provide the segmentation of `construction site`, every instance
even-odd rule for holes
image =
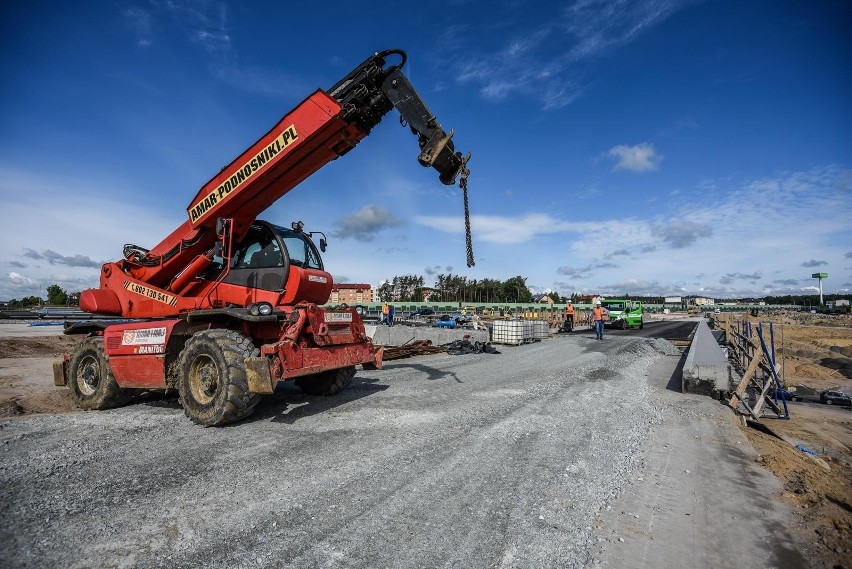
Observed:
[[[648,141],[699,128],[688,112],[643,129],[668,133],[627,147],[620,132],[582,149],[560,132],[552,149],[525,138],[550,120],[499,120],[478,134],[442,125],[412,81],[448,64],[425,58],[412,75],[405,50],[368,51],[362,63],[327,54],[335,79],[294,97],[302,82],[245,68],[233,88],[263,83],[266,94],[296,104],[223,159],[214,143],[232,134],[199,134],[191,146],[150,141],[151,153],[175,166],[176,156],[203,153],[217,164],[174,216],[165,214],[186,180],[138,179],[137,158],[115,161],[130,170],[119,179],[147,189],[154,224],[124,235],[140,204],[119,202],[111,179],[99,200],[74,195],[86,214],[65,214],[41,225],[77,223],[77,231],[56,229],[65,241],[91,226],[105,253],[68,255],[27,242],[7,266],[43,275],[57,264],[77,274],[72,302],[58,283],[47,287],[51,308],[34,295],[2,303],[0,329],[0,568],[156,567],[359,568],[656,568],[852,568],[852,326],[847,287],[824,304],[821,271],[818,304],[770,304],[750,293],[715,307],[715,298],[614,295],[623,290],[720,293],[731,300],[736,290],[809,290],[754,252],[736,268],[719,268],[741,244],[687,249],[700,240],[734,234],[704,214],[740,210],[751,194],[736,194],[731,207],[706,172],[699,184],[705,208],[699,216],[688,199],[678,211],[682,182],[610,181],[602,176],[657,172],[664,156]],[[489,169],[481,198],[502,207],[513,191],[499,191],[500,165],[509,161],[550,172],[547,184],[523,177],[516,207],[472,213],[468,184],[473,168]],[[195,28],[190,40],[236,66],[224,4],[215,19],[197,17],[209,7],[165,5],[180,20],[223,22],[214,33]],[[803,186],[848,188],[848,175],[837,168],[787,184],[741,182],[745,190],[778,202],[768,188],[795,189],[794,198],[821,194]],[[517,75],[530,85],[497,81],[477,91],[496,106],[504,97],[535,93],[559,65]],[[423,92],[439,101],[492,67],[473,57],[461,77],[424,81]],[[625,44],[661,9],[653,5],[614,41],[593,36],[554,61],[568,62],[597,46]],[[352,283],[349,270],[367,280],[399,264],[425,267],[435,286],[412,274],[373,286]],[[568,107],[584,89],[564,80],[546,89],[547,111]],[[828,270],[852,255],[833,245],[795,267]],[[254,129],[260,123],[238,113],[257,104],[211,105],[210,114]],[[140,55],[151,46],[149,14],[140,7],[122,14],[136,23]],[[605,160],[610,173],[582,175],[583,192],[566,192],[565,170],[596,167]],[[384,233],[382,246],[366,246],[377,233],[404,226],[403,216],[420,224],[418,246],[405,235]],[[287,197],[302,208],[279,209],[278,202],[303,184],[328,187],[325,197]],[[2,290],[32,292],[43,282],[14,271]],[[517,270],[539,270],[555,287],[526,286],[526,276],[504,278]],[[359,157],[373,153],[348,174],[348,154],[378,131]],[[463,258],[468,270],[487,262],[469,281],[449,265]],[[487,237],[486,255],[475,256],[473,226]],[[608,109],[565,122],[572,128],[611,114]],[[469,126],[467,106],[459,104],[450,122]],[[601,28],[610,29],[611,10],[597,6]],[[642,192],[661,188],[669,192],[657,203]],[[499,51],[522,56],[523,41]],[[558,26],[533,34],[543,44]],[[405,166],[387,149],[408,151]],[[622,188],[629,200],[612,199],[612,187]],[[110,155],[112,142],[104,142],[95,156]],[[389,118],[403,129],[384,135]],[[408,178],[406,165],[429,177]],[[840,222],[825,242],[849,228]],[[330,235],[342,247],[327,254]],[[54,209],[72,207],[64,195]],[[205,167],[186,163],[186,175]],[[319,63],[304,68],[321,77]]]
[[[287,382],[262,399],[251,416],[227,429],[205,429],[185,420],[176,393],[146,389],[116,409],[85,412],[75,406],[69,388],[52,385],[52,361],[74,347],[75,338],[62,334],[64,326],[0,322],[0,435],[4,449],[0,472],[5,519],[0,560],[7,567],[197,567],[216,559],[216,566],[301,567],[339,566],[610,567],[694,566],[753,567],[850,567],[852,415],[847,407],[822,405],[811,394],[795,401],[792,394],[849,388],[848,357],[852,336],[849,318],[772,313],[778,369],[789,392],[784,419],[766,404],[755,419],[731,397],[744,374],[737,370],[734,341],[725,364],[732,366],[730,388],[705,394],[683,392],[696,330],[709,322],[689,315],[667,315],[647,320],[644,330],[607,330],[602,343],[582,324],[569,333],[548,327],[546,337],[509,344],[490,343],[486,331],[416,326],[369,326],[374,339],[391,357],[379,371],[359,370],[348,387],[332,397],[307,395]],[[451,351],[461,342],[489,344],[494,350]],[[756,394],[742,396],[755,410]],[[729,321],[750,321],[744,313]]]

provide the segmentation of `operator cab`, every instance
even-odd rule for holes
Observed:
[[[325,273],[319,252],[308,234],[300,230],[289,229],[262,221],[255,221],[242,241],[233,247],[230,264],[230,270],[221,282],[245,287],[275,292],[287,292],[286,299],[321,303],[326,303],[332,282],[330,274]],[[213,267],[221,271],[224,261],[221,257],[215,257]]]

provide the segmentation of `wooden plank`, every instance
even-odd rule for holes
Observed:
[[[748,412],[752,416],[754,420],[759,422],[759,418],[744,399],[736,394],[733,394],[738,396],[739,402]],[[736,407],[732,406],[735,411],[740,412],[737,405]]]
[[[751,361],[744,374],[739,385],[734,393],[741,399],[743,394],[745,391],[755,372],[760,361],[760,357],[754,357]],[[762,348],[759,347],[759,352],[762,356]]]
[[[753,377],[762,356],[762,348],[758,345],[758,350],[748,367],[742,378],[740,383],[730,399],[733,404],[735,396],[739,403],[731,405],[734,410],[739,412],[739,404],[743,405],[754,419],[759,421],[759,418],[754,410],[748,404],[743,396],[747,389],[749,384],[753,381]],[[758,398],[758,407],[762,404]]]
[[[754,409],[755,414],[759,415],[761,409],[764,403],[768,403],[773,409],[777,416],[781,414],[778,407],[768,394],[769,391],[775,382],[772,378],[762,386],[760,384],[754,377],[752,380],[755,385],[761,391]]]

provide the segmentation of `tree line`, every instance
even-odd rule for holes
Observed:
[[[79,297],[79,293],[69,293],[57,284],[52,284],[46,288],[47,295],[46,302],[42,297],[36,296],[30,296],[19,299],[13,298],[6,303],[8,308],[27,308],[45,305],[60,306],[77,305]]]
[[[506,303],[527,303],[532,301],[533,295],[526,285],[526,277],[518,275],[504,281],[487,278],[479,280],[449,273],[435,276],[435,286],[426,286],[423,275],[398,275],[384,282],[377,291],[379,301],[412,302],[424,302],[427,298],[433,302]],[[77,306],[80,293],[69,293],[57,284],[52,284],[46,288],[47,297],[30,296],[19,299],[12,299],[6,303],[8,308],[27,308],[46,304],[56,306]],[[730,301],[753,302],[762,300],[771,305],[818,305],[818,294],[804,295],[787,295],[752,298],[726,299]],[[644,302],[648,304],[664,304],[664,296],[641,296],[626,294],[617,297]],[[579,295],[575,293],[565,296],[555,292],[546,293],[555,303],[578,302]],[[824,294],[825,302],[852,298],[851,294]]]
[[[422,302],[426,301],[439,302],[504,303],[531,302],[533,295],[526,285],[526,278],[519,275],[503,281],[488,278],[479,280],[449,273],[435,276],[435,286],[426,286],[424,277],[420,275],[399,275],[387,280],[377,289],[377,296],[381,301],[410,302]]]
[[[504,303],[527,303],[532,301],[533,295],[526,284],[527,278],[519,275],[510,278],[504,281],[487,278],[479,280],[449,273],[436,275],[434,286],[426,286],[423,275],[398,275],[382,283],[377,291],[377,298],[382,302],[390,301],[399,302],[435,302]],[[818,305],[818,294],[802,295],[768,296],[761,298],[739,298],[725,299],[726,302],[739,302],[752,303],[762,300],[768,304],[779,305]],[[617,294],[610,297],[641,301],[645,304],[665,304],[665,295],[643,295]],[[553,291],[545,294],[556,303],[578,302],[580,295],[575,292],[566,296]],[[826,302],[831,300],[850,299],[852,295],[845,294],[825,294],[824,298]]]

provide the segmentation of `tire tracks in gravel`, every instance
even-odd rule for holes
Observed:
[[[308,397],[293,391],[260,406],[255,417],[224,429],[205,429],[189,424],[174,404],[137,405],[106,412],[20,418],[1,423],[0,496],[7,529],[0,531],[0,562],[14,566],[251,567],[476,567],[583,566],[588,556],[592,519],[605,503],[620,492],[634,452],[654,418],[643,373],[658,353],[647,340],[611,338],[600,344],[584,338],[560,338],[504,350],[502,355],[439,356],[390,365],[383,371],[360,373],[338,400]]]

